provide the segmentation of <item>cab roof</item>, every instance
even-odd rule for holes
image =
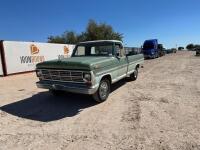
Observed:
[[[116,40],[97,40],[93,41],[88,41],[77,43],[80,44],[86,44],[99,43],[118,43],[122,44],[122,41]]]

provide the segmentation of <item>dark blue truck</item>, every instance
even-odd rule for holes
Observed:
[[[146,40],[143,45],[143,53],[145,58],[154,58],[152,59],[160,57],[164,55],[164,50],[162,49],[164,49],[162,45],[163,44],[158,44],[158,40],[156,39],[152,39],[150,40]]]

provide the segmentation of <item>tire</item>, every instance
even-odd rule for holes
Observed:
[[[159,55],[161,54],[157,53],[156,56],[156,58],[159,58]]]
[[[130,79],[133,81],[135,81],[137,79],[138,75],[138,67],[136,67],[134,72],[130,75]]]
[[[110,93],[110,81],[106,78],[105,78],[101,80],[99,87],[96,93],[92,95],[93,99],[98,102],[100,103],[106,101]]]
[[[64,91],[55,90],[49,89],[49,91],[52,95],[57,96],[61,95],[63,92]]]

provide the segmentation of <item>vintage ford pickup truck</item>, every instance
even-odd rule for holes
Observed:
[[[40,81],[36,83],[38,88],[42,88],[49,89],[49,91],[56,95],[62,91],[92,95],[97,102],[101,102],[105,101],[108,97],[110,92],[111,84],[116,82],[123,78],[128,77],[132,80],[136,80],[138,75],[138,70],[144,60],[143,54],[137,54],[130,51],[126,53],[121,41],[111,40],[101,40],[95,41],[82,42],[76,45],[71,58],[66,58],[55,60],[48,61],[40,63],[36,65],[36,74]]]

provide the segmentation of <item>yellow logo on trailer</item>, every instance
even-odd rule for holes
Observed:
[[[40,51],[38,47],[36,45],[32,44],[31,46],[30,44],[30,49],[31,55],[27,56],[20,56],[20,60],[21,64],[35,64],[45,61],[45,57],[43,56],[39,56],[35,54],[39,54],[39,50]]]
[[[66,46],[64,46],[64,55],[68,55],[69,51],[69,48]]]
[[[38,54],[39,52],[39,48],[33,44],[30,46],[31,51],[31,55]]]

